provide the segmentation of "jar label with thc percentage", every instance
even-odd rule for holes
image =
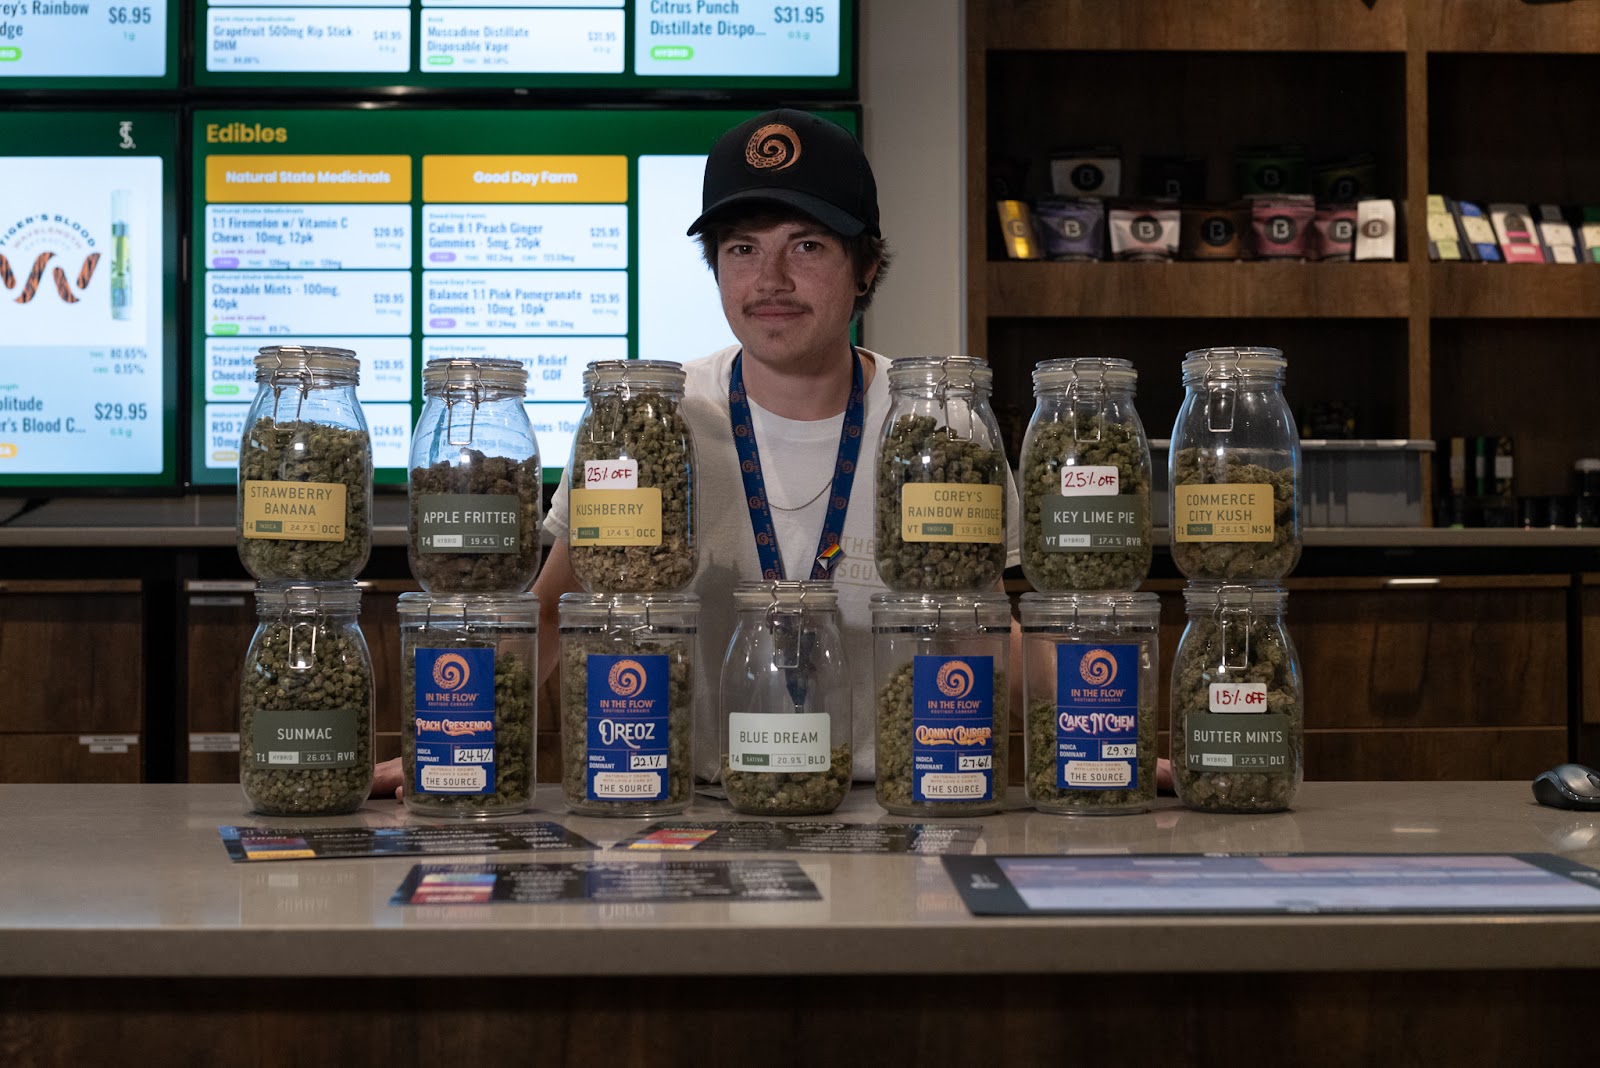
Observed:
[[[990,656],[949,656],[917,655],[913,664],[913,801],[922,802],[991,800],[993,796],[994,746],[1005,742],[994,737],[994,658]]]
[[[345,537],[347,485],[340,483],[268,481],[247,480],[239,489],[243,496],[242,521],[242,536],[248,539],[326,541],[343,542]]]
[[[999,544],[1003,541],[1004,490],[1002,486],[959,483],[905,483],[902,488],[902,540],[909,542],[959,542]]]
[[[357,766],[357,735],[359,715],[356,709],[286,710],[263,710],[254,711],[252,722],[253,769],[257,770],[296,769],[351,768]]]
[[[1265,713],[1250,715],[1195,713],[1185,719],[1188,770],[1196,772],[1228,771],[1282,773],[1290,770],[1290,721],[1288,715]]]
[[[670,657],[664,654],[634,655],[590,655],[586,659],[587,693],[587,799],[598,801],[622,800],[633,801],[666,800],[668,795]]]
[[[1135,644],[1093,644],[1063,643],[1056,645],[1057,787],[1079,789],[1130,789],[1138,786],[1139,646]]]
[[[416,781],[412,786],[417,792],[466,795],[495,793],[495,652],[493,648],[420,648],[415,649],[414,708]]]
[[[520,541],[519,534],[520,502],[515,494],[422,494],[417,497],[417,528],[418,550],[422,553],[513,553],[518,551]]]
[[[1041,546],[1045,552],[1103,552],[1124,551],[1143,548],[1147,501],[1141,496],[1131,494],[1114,496],[1069,496],[1045,495],[1040,500]]]
[[[575,547],[606,546],[660,546],[662,538],[662,497],[660,488],[594,490],[574,488],[570,490],[570,544]]]
[[[830,717],[825,713],[764,714],[760,713],[729,713],[729,767],[731,771],[764,773],[787,772],[811,773],[829,770],[831,759]]]
[[[1212,483],[1180,485],[1173,489],[1174,511],[1173,527],[1175,539],[1180,542],[1274,542],[1274,488],[1271,484]]]

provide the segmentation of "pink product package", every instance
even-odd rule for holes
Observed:
[[[1316,211],[1314,201],[1309,197],[1286,197],[1282,198],[1258,198],[1252,202],[1252,228],[1255,252],[1259,258],[1280,258],[1303,259],[1310,255],[1311,243],[1310,238]]]
[[[1352,260],[1357,224],[1357,208],[1353,205],[1326,205],[1318,208],[1314,219],[1311,258],[1326,260]]]

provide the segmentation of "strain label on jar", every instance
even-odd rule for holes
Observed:
[[[1180,542],[1272,542],[1275,536],[1274,521],[1274,490],[1271,484],[1213,484],[1179,485],[1173,489],[1175,539]]]
[[[913,665],[913,800],[920,802],[959,801],[985,801],[993,799],[994,725],[993,713],[994,665],[992,656],[947,656],[917,655]]]
[[[598,490],[574,488],[569,493],[570,519],[570,544],[575,547],[608,546],[657,546],[661,544],[662,504],[660,488]]]
[[[587,799],[595,801],[623,800],[632,801],[666,800],[668,795],[670,657],[664,654],[625,656],[591,654],[586,661],[587,697]]]
[[[493,648],[420,648],[415,649],[414,687],[415,695],[415,790],[419,793],[466,795],[495,793],[495,652]]]
[[[1001,486],[956,483],[905,483],[902,488],[902,540],[909,542],[967,542],[999,544],[1003,541],[1004,492]]]
[[[830,719],[826,713],[770,714],[752,713],[729,713],[729,767],[730,771],[763,773],[827,771],[831,763]]]
[[[1098,497],[1119,495],[1120,478],[1119,469],[1114,465],[1063,465],[1060,470],[1060,494],[1067,497],[1082,496]]]
[[[1080,789],[1129,789],[1138,786],[1139,647],[1135,644],[1094,644],[1062,643],[1056,646],[1056,743],[1057,787]]]
[[[1288,715],[1264,713],[1243,717],[1231,714],[1194,713],[1188,716],[1185,725],[1188,769],[1197,772],[1232,770],[1248,772],[1288,772],[1290,768],[1290,724]]]
[[[252,745],[251,766],[254,770],[348,768],[357,766],[357,734],[360,717],[356,709],[321,709],[317,710],[258,710],[253,713],[251,733]]]
[[[1046,552],[1100,552],[1121,551],[1143,548],[1147,502],[1143,497],[1131,494],[1124,496],[1068,496],[1046,495],[1041,498],[1041,546]]]
[[[241,526],[242,537],[249,539],[327,541],[340,542],[345,540],[347,486],[341,483],[268,481],[246,480],[241,488],[243,496]]]
[[[417,540],[419,553],[484,554],[517,552],[519,545],[520,502],[516,494],[421,494],[416,499]]]

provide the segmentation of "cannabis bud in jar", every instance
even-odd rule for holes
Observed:
[[[1173,430],[1169,474],[1173,560],[1190,580],[1201,581],[1273,582],[1287,575],[1298,561],[1302,542],[1299,510],[1300,450],[1297,427],[1281,390],[1286,364],[1279,350],[1260,348],[1223,348],[1192,351],[1182,364],[1186,394]]]
[[[1173,670],[1171,758],[1178,798],[1190,808],[1224,812],[1278,811],[1289,807],[1303,778],[1304,709],[1297,654],[1281,619],[1288,595],[1279,587],[1194,584],[1184,591],[1189,620],[1176,653]]]
[[[1129,361],[1112,359],[1067,359],[1042,362],[1034,371],[1036,407],[1023,444],[1021,473],[1023,514],[1022,567],[1037,590],[1132,590],[1145,580],[1151,560],[1150,459],[1148,440],[1132,402],[1136,375]]]
[[[875,555],[880,578],[891,590],[973,591],[995,584],[1003,573],[1006,557],[1007,491],[1011,476],[988,398],[993,375],[983,361],[969,357],[913,357],[895,361],[888,371],[892,396],[878,456]]]
[[[356,811],[372,785],[372,669],[367,647],[357,624],[361,593],[353,584],[330,586],[297,585],[258,588],[256,595],[258,625],[246,655],[240,689],[240,738],[241,786],[254,811],[270,815],[330,815]]]
[[[538,567],[542,469],[538,447],[524,404],[527,371],[519,362],[506,360],[441,359],[430,361],[422,374],[427,400],[412,437],[410,484],[409,560],[412,572],[427,591],[442,593],[517,592],[528,588]]]
[[[590,365],[584,376],[587,404],[576,433],[568,476],[569,506],[569,557],[576,577],[589,592],[647,592],[680,590],[692,580],[698,564],[693,511],[694,452],[689,426],[680,413],[685,375],[680,365],[662,361],[600,361]]]
[[[370,436],[355,394],[360,362],[350,350],[272,345],[255,357],[258,392],[249,412],[239,454],[236,545],[243,565],[257,581],[328,581],[355,578],[370,556],[372,453]]]

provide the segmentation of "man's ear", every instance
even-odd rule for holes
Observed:
[[[873,262],[866,270],[863,277],[859,280],[856,292],[856,296],[865,296],[869,291],[879,269],[879,262]]]

